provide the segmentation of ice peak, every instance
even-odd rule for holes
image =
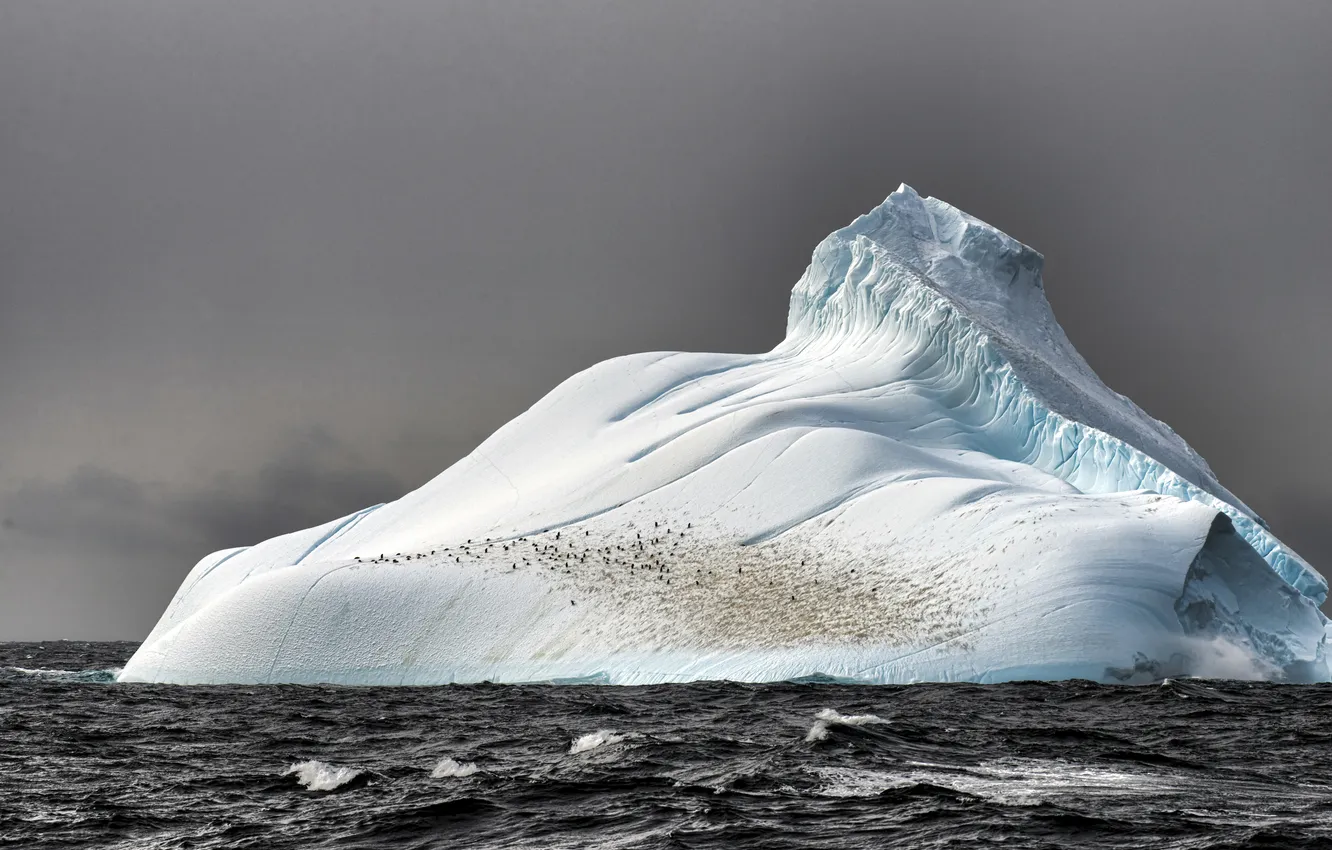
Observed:
[[[883,203],[831,237],[850,241],[861,235],[897,255],[946,289],[961,287],[962,293],[976,298],[978,284],[998,289],[994,296],[1018,287],[1042,288],[1041,274],[1045,260],[1040,253],[990,225],[934,197],[922,197],[910,186],[902,183]]]
[[[990,225],[939,199],[922,196],[904,183],[874,209],[826,237],[815,250],[810,267],[793,289],[787,336],[801,338],[815,332],[854,337],[855,328],[878,324],[891,299],[883,285],[886,267],[899,267],[922,277],[928,286],[962,307],[968,316],[983,317],[985,325],[1006,335],[1048,337],[1043,328],[1056,324],[1045,297],[1041,275],[1045,258],[1040,253]]]

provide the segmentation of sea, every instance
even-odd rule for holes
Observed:
[[[136,647],[131,643],[0,643],[0,848],[655,848],[1332,848],[1332,687],[1207,680],[1169,680],[1143,686],[1107,686],[1086,682],[856,686],[819,682],[748,684],[721,682],[637,687],[478,684],[425,687],[117,685],[114,674]]]

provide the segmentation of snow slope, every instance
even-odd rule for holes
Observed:
[[[757,681],[819,676],[874,682],[1080,677],[1132,682],[1182,674],[1324,680],[1324,579],[1269,532],[1178,435],[1102,383],[1065,337],[1043,294],[1040,254],[957,209],[903,186],[872,212],[824,240],[792,293],[786,340],[765,355],[650,353],[610,359],[572,377],[415,493],[325,525],[207,557],[189,574],[156,627],[120,675],[126,681],[422,683],[575,680],[636,683],[722,678]]]

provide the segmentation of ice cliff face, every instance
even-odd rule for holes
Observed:
[[[873,682],[1083,677],[1111,682],[1185,674],[1326,680],[1322,577],[1278,541],[1178,435],[1102,384],[1068,341],[1043,296],[1040,255],[980,221],[903,186],[874,211],[825,239],[792,294],[787,338],[763,355],[652,353],[612,359],[575,375],[427,485],[401,499],[316,528],[207,557],[196,566],[121,678],[150,681],[411,683],[583,679],[628,683],[724,678],[758,681],[819,675]]]

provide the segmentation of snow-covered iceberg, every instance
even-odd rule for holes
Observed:
[[[427,485],[397,500],[321,526],[208,556],[190,572],[160,621],[119,676],[127,681],[412,684],[489,681],[597,681],[623,684],[716,679],[759,681],[817,677],[873,682],[1082,677],[1115,683],[1186,674],[1324,680],[1325,579],[1275,537],[1177,434],[1104,385],[1066,338],[1043,295],[1041,255],[981,221],[903,186],[878,208],[823,240],[792,294],[786,339],[766,354],[646,353],[608,360],[570,378]]]

